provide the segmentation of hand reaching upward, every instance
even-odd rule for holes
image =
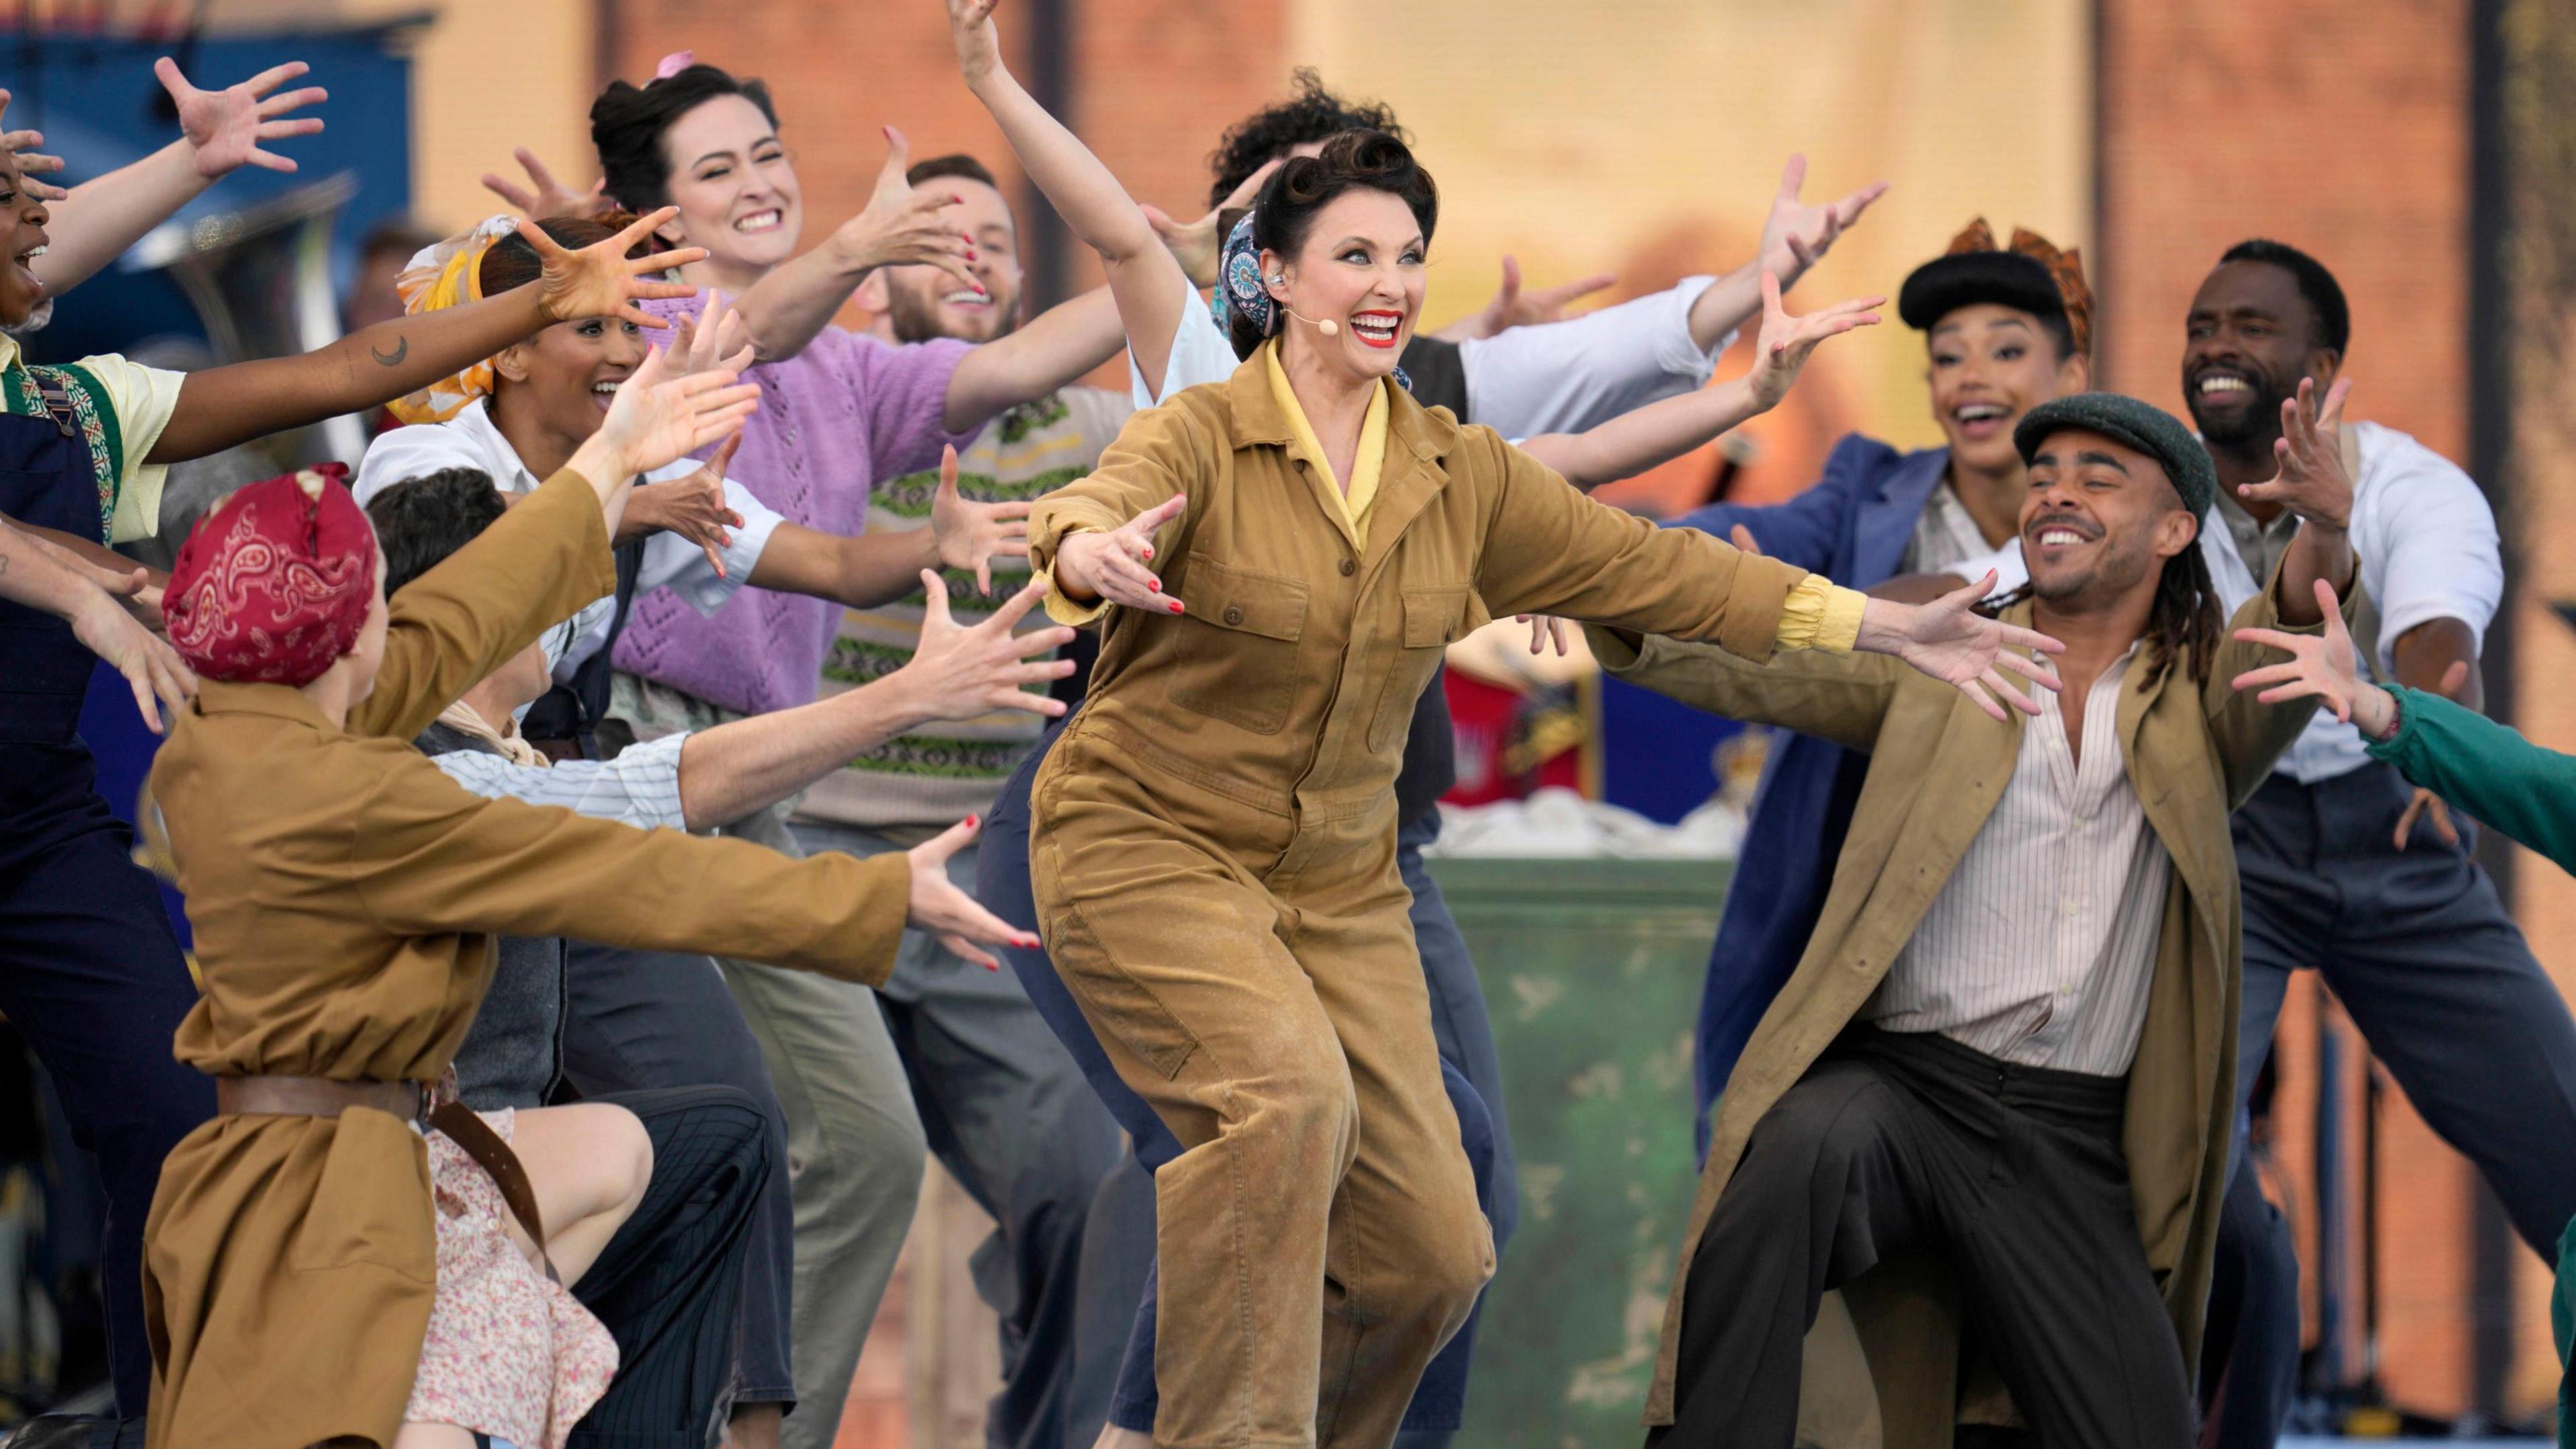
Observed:
[[[2295,396],[2282,402],[2282,434],[2273,445],[2279,472],[2271,481],[2239,486],[2240,497],[2254,502],[2280,504],[2307,522],[2341,530],[2349,527],[2354,485],[2345,466],[2341,449],[2342,415],[2351,380],[2338,377],[2319,406],[2314,378],[2302,378]]]
[[[551,320],[559,322],[598,317],[615,317],[659,330],[669,325],[635,305],[642,300],[666,300],[692,296],[695,289],[685,284],[646,279],[706,258],[704,248],[692,247],[631,257],[627,253],[650,237],[655,229],[679,215],[677,207],[664,207],[637,220],[612,237],[577,251],[566,250],[533,221],[522,223],[515,233],[536,251],[541,262],[540,305]]]
[[[1799,200],[1807,167],[1803,154],[1793,154],[1784,168],[1781,183],[1764,223],[1757,263],[1780,277],[1784,285],[1793,286],[1801,275],[1825,256],[1837,239],[1887,190],[1887,182],[1876,182],[1828,203],[1806,203]]]
[[[1521,270],[1514,255],[1502,258],[1502,280],[1498,291],[1483,310],[1442,330],[1439,335],[1455,342],[1487,338],[1514,327],[1563,321],[1567,307],[1580,298],[1616,285],[1616,274],[1598,273],[1556,287],[1523,291]]]
[[[1195,287],[1215,286],[1224,239],[1218,232],[1218,221],[1228,211],[1249,206],[1271,174],[1283,163],[1273,159],[1251,174],[1211,210],[1191,223],[1180,223],[1158,207],[1140,203],[1139,209]]]
[[[575,191],[563,185],[531,150],[520,146],[513,155],[528,177],[530,186],[525,189],[491,172],[481,178],[483,186],[503,199],[514,210],[531,219],[592,218],[613,210],[614,204],[605,194],[605,177],[599,179],[585,192]]]
[[[2243,672],[2232,682],[2236,691],[2260,690],[2257,700],[2268,705],[2312,697],[2338,720],[2357,724],[2367,737],[2384,739],[2395,720],[2395,703],[2388,691],[2359,678],[2356,649],[2342,617],[2341,600],[2330,582],[2316,580],[2315,593],[2325,619],[2322,635],[2295,634],[2271,629],[2245,628],[2234,631],[2237,641],[2273,647],[2291,656],[2287,661]]]
[[[155,73],[174,103],[185,137],[193,149],[198,174],[209,179],[221,178],[244,163],[277,172],[295,173],[297,162],[263,148],[266,142],[324,131],[324,122],[317,118],[284,119],[290,112],[327,100],[327,90],[314,85],[271,97],[268,92],[309,72],[303,61],[278,65],[242,83],[219,91],[202,91],[188,81],[174,61],[164,56],[155,63]]]
[[[973,240],[942,213],[963,198],[934,183],[917,191],[908,179],[909,151],[903,132],[890,125],[882,128],[889,149],[867,206],[836,229],[828,243],[843,267],[855,273],[885,266],[926,265],[937,267],[962,285],[982,294],[986,289],[967,265],[978,259]]]
[[[44,144],[43,132],[32,129],[0,130],[0,150],[10,153],[19,174],[20,185],[26,195],[37,201],[50,203],[64,199],[68,194],[63,188],[35,179],[37,173],[58,173],[66,168],[61,156],[38,153],[34,148]],[[11,99],[10,91],[0,88],[0,116],[4,116]]]
[[[641,365],[618,389],[600,428],[576,453],[572,464],[599,485],[610,480],[592,469],[605,470],[616,482],[659,468],[734,434],[757,407],[758,387],[736,383],[736,374],[721,368],[677,378],[668,377],[663,351],[654,347]]]
[[[1756,402],[1766,410],[1777,405],[1787,393],[1815,347],[1827,338],[1863,326],[1876,325],[1881,319],[1874,309],[1885,303],[1883,296],[1844,301],[1798,317],[1787,313],[1783,304],[1782,285],[1777,274],[1767,271],[1762,276],[1763,313],[1753,368],[1746,380]]]
[[[991,596],[991,564],[994,557],[1025,558],[1028,554],[1027,536],[1031,502],[978,503],[964,499],[958,489],[958,461],[954,447],[944,447],[939,482],[933,498],[932,529],[942,566],[974,572],[981,595]]]

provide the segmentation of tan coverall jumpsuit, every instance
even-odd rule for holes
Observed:
[[[1442,1077],[1395,851],[1394,782],[1414,705],[1451,641],[1499,613],[1546,612],[1716,643],[1751,658],[1818,640],[1849,647],[1858,598],[1692,530],[1664,530],[1591,500],[1494,434],[1393,392],[1380,480],[1358,548],[1327,476],[1302,459],[1259,352],[1227,382],[1191,388],[1132,419],[1094,473],[1037,503],[1030,539],[1040,569],[1069,531],[1113,528],[1182,492],[1190,503],[1156,538],[1154,563],[1185,615],[1111,609],[1088,699],[1046,761],[1034,788],[1032,878],[1047,948],[1121,1075],[1170,1126],[1186,1150],[1159,1172],[1158,1445],[1388,1445],[1424,1366],[1463,1322],[1494,1261]]]

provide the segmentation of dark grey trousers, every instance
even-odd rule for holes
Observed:
[[[2479,866],[2420,820],[2402,851],[2392,835],[2413,790],[2391,766],[2376,763],[2309,786],[2275,774],[2233,818],[2244,904],[2244,979],[2238,1081],[2240,1106],[2267,1056],[2292,971],[2315,968],[2429,1126],[2477,1165],[2524,1240],[2548,1262],[2576,1206],[2576,1021]],[[2228,1389],[2231,1413],[2240,1392],[2286,1407],[2296,1369],[2296,1274],[2264,1269],[2247,1284]],[[2288,1251],[2287,1235],[2252,1217],[2224,1217],[2219,1253],[2259,1263]],[[2280,1426],[2275,1416],[2268,1434],[2228,1432],[2222,1449],[2269,1444]],[[2213,1303],[2212,1340],[2229,1328]],[[2287,1354],[2276,1345],[2284,1321],[2293,1340]]]
[[[734,1397],[738,1403],[796,1402],[790,1359],[793,1227],[785,1121],[757,1042],[713,960],[567,941],[566,978],[568,1003],[562,1040],[565,1081],[584,1099],[673,1088],[716,1086],[742,1091],[762,1115],[765,1161],[774,1166],[761,1184],[741,1260],[739,1374]]]
[[[1790,1449],[1796,1433],[1804,1341],[1825,1292],[1854,1280],[1900,1249],[1932,1249],[1951,1260],[1963,1291],[1966,1330],[1996,1369],[2037,1442],[2053,1449],[2184,1449],[2194,1438],[2194,1406],[2177,1339],[2139,1241],[2120,1142],[2126,1081],[2011,1065],[1934,1034],[1899,1035],[1854,1027],[1761,1119],[1703,1234],[1690,1268],[1681,1331],[1674,1424],[1649,1432],[1649,1447]]]

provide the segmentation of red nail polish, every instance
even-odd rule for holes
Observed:
[[[977,815],[971,814],[963,822],[970,828],[976,826],[978,819]]]
[[[1183,606],[1180,602],[1175,600],[1170,603],[1171,612],[1175,614],[1180,614],[1184,612]]]
[[[1149,582],[1149,590],[1159,593],[1161,587],[1158,579],[1151,579]]]

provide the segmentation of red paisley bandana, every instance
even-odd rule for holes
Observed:
[[[328,463],[243,487],[197,525],[178,553],[165,594],[164,614],[171,643],[201,677],[225,681],[302,685],[316,678],[355,644],[373,601],[377,546],[371,525],[345,486],[346,466]]]

